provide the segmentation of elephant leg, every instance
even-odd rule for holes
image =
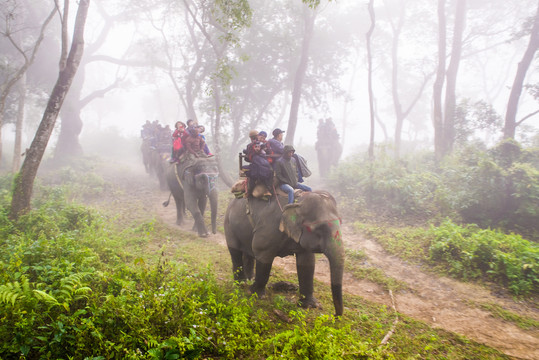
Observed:
[[[198,198],[191,193],[197,190],[195,189],[185,189],[185,199],[187,208],[190,212],[194,220],[194,226],[197,232],[200,237],[204,237],[208,236],[208,234],[204,221],[203,217],[199,209]]]
[[[173,191],[173,196],[175,201],[176,207],[176,213],[177,217],[176,222],[177,225],[182,225],[184,220],[184,201],[183,196],[176,195]]]
[[[265,289],[267,284],[272,266],[272,263],[263,263],[257,260],[256,263],[255,280],[253,284],[250,289],[251,293],[257,294],[259,298],[264,297],[265,293]]]
[[[296,256],[296,263],[298,278],[300,295],[300,299],[299,304],[304,308],[315,308],[319,306],[317,301],[313,295],[314,287],[313,282],[315,266],[315,255],[312,253],[297,253]]]
[[[238,282],[246,281],[247,279],[245,272],[243,260],[243,252],[239,250],[233,249],[229,247],[228,249],[231,256],[232,264],[232,268],[235,282],[236,281],[240,281]]]
[[[243,269],[245,276],[249,280],[253,278],[254,273],[254,269],[255,259],[251,256],[248,255],[244,253],[243,256]]]

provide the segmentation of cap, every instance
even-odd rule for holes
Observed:
[[[249,133],[249,137],[252,138],[257,136],[258,135],[258,131],[256,130],[250,130]]]
[[[261,131],[257,134],[265,137],[267,137],[267,133],[265,131]]]
[[[291,145],[285,145],[283,151],[285,153],[289,151],[295,151],[294,147]]]
[[[278,136],[280,134],[286,132],[278,128],[277,128],[275,129],[274,129],[272,133],[274,137]]]

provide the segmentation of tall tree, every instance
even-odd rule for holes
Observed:
[[[457,0],[455,14],[453,37],[450,62],[447,69],[446,74],[445,108],[443,130],[443,156],[447,155],[452,151],[455,140],[455,120],[456,98],[456,87],[458,71],[462,55],[462,44],[463,32],[465,27],[466,17],[466,0]]]
[[[369,29],[366,35],[367,52],[368,70],[368,90],[369,98],[370,120],[370,137],[368,151],[368,155],[370,160],[374,160],[374,139],[375,119],[374,96],[372,84],[372,71],[373,73],[372,60],[371,40],[375,27],[376,21],[375,17],[374,4],[374,0],[369,0],[368,6],[368,10],[371,22]]]
[[[25,73],[34,61],[38,50],[44,38],[46,29],[56,12],[54,7],[42,24],[38,33],[35,37],[35,41],[31,42],[30,46],[26,48],[25,43],[29,40],[15,37],[28,25],[23,22],[14,21],[23,15],[17,12],[19,7],[17,2],[8,4],[11,6],[3,6],[2,11],[4,26],[0,34],[6,38],[18,56],[23,58],[21,63],[19,59],[10,59],[10,65],[16,63],[17,65],[8,71],[5,77],[5,81],[0,86],[0,161],[1,163],[3,145],[1,140],[2,128],[4,121],[4,115],[7,98],[13,88]]]
[[[313,35],[314,24],[316,16],[316,11],[305,4],[303,12],[304,32],[302,41],[301,52],[298,65],[294,75],[294,83],[292,93],[292,98],[288,125],[286,133],[285,144],[293,144],[298,120],[298,113],[302,92],[302,88],[306,73],[309,59],[309,50]]]
[[[64,52],[62,53],[58,78],[50,96],[48,103],[37,131],[29,149],[28,150],[20,172],[15,179],[13,194],[10,212],[10,218],[15,219],[30,209],[30,206],[34,183],[36,175],[64,100],[79,66],[83,54],[84,46],[84,32],[90,0],[79,0],[79,3],[74,26],[73,37],[69,53],[66,57]],[[68,16],[68,8],[67,4],[69,0],[65,2],[63,16],[65,20]],[[62,34],[67,34],[65,23],[62,27]],[[65,41],[64,35],[61,41]],[[62,49],[66,49],[65,45]]]
[[[83,109],[89,104],[96,99],[104,97],[108,92],[118,87],[121,80],[118,76],[101,89],[91,91],[83,97],[82,94],[85,82],[85,68],[90,64],[97,61],[107,61],[109,59],[91,55],[96,54],[104,44],[111,30],[119,21],[125,17],[129,10],[121,11],[117,14],[112,16],[108,14],[101,1],[96,1],[96,7],[103,21],[103,25],[94,41],[86,46],[85,53],[91,56],[85,56],[81,59],[80,68],[72,82],[71,89],[66,98],[60,114],[61,123],[59,136],[54,153],[54,160],[60,163],[72,158],[82,155],[83,151],[79,140],[79,136],[83,128],[83,121],[81,115]],[[119,65],[127,65],[125,63]]]
[[[443,107],[442,99],[443,85],[445,81],[446,55],[446,25],[445,0],[438,0],[437,4],[438,24],[438,57],[436,77],[433,87],[433,115],[434,137],[435,158],[440,161],[443,156]]]
[[[519,101],[521,95],[524,82],[527,72],[539,47],[539,2],[535,16],[532,19],[532,23],[530,37],[528,45],[523,57],[519,63],[513,83],[508,101],[505,119],[504,133],[503,138],[514,138],[516,128],[522,121],[522,120],[517,123],[516,118]]]
[[[414,96],[410,86],[406,86],[406,95],[413,95],[407,106],[403,106],[400,91],[400,64],[399,53],[400,39],[405,23],[407,10],[406,5],[406,1],[401,1],[397,12],[398,16],[396,23],[390,18],[390,23],[392,34],[391,59],[391,90],[394,110],[396,119],[394,136],[395,146],[395,158],[400,156],[402,133],[404,122],[408,116],[420,99],[423,92],[432,74],[423,73],[420,85]],[[392,3],[385,6],[393,8]]]

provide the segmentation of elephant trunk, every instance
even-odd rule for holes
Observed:
[[[331,288],[336,315],[339,316],[343,314],[343,301],[342,288],[344,264],[344,251],[340,226],[337,226],[332,229],[332,234],[324,252],[329,261],[330,265]]]

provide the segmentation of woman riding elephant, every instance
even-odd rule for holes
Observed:
[[[276,256],[282,257],[295,254],[300,293],[301,297],[300,302],[303,307],[314,307],[318,304],[313,295],[313,282],[315,263],[315,253],[324,253],[330,262],[331,286],[336,315],[343,315],[342,284],[344,261],[344,251],[342,241],[339,216],[335,200],[327,191],[315,191],[301,194],[296,203],[290,204],[281,209],[281,204],[287,204],[287,198],[281,197],[277,200],[267,201],[255,198],[241,198],[231,200],[225,215],[224,227],[226,239],[232,261],[235,280],[240,281],[251,278],[253,257],[256,261],[255,279],[250,291],[261,296],[265,293],[265,288],[268,281],[273,261]]]

